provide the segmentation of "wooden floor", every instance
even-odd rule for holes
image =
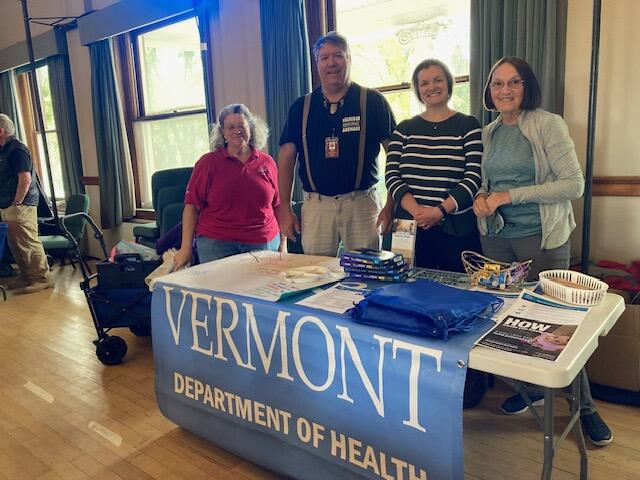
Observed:
[[[159,411],[154,398],[152,357],[149,338],[136,337],[123,330],[119,333],[127,342],[130,350],[121,366],[105,367],[96,359],[93,343],[95,333],[84,297],[78,286],[79,276],[70,266],[54,269],[56,288],[26,296],[11,296],[0,307],[0,479],[190,479],[274,479],[279,477],[220,449],[166,420]],[[542,438],[530,415],[508,417],[497,413],[501,401],[510,391],[498,384],[477,408],[465,412],[465,478],[491,480],[540,478]],[[602,449],[589,448],[590,479],[640,479],[640,409],[601,402],[598,409],[614,431],[614,443]],[[578,455],[572,438],[561,447],[555,463],[553,479],[578,479]]]

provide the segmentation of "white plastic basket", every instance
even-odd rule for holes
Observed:
[[[604,282],[582,273],[569,270],[547,270],[539,274],[540,283],[544,293],[569,303],[577,305],[590,306],[599,304],[603,300],[609,286]],[[576,285],[575,287],[566,284],[568,283]]]

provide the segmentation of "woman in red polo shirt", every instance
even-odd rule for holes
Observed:
[[[243,104],[232,104],[222,109],[218,116],[218,122],[213,126],[210,139],[211,151],[200,158],[195,166],[185,194],[181,247],[175,258],[176,270],[188,264],[192,256],[193,238],[195,234],[199,260],[202,263],[253,250],[278,250],[280,243],[280,234],[274,210],[280,203],[277,181],[277,170],[274,160],[267,154],[259,150],[266,145],[268,130],[264,122],[252,114]]]

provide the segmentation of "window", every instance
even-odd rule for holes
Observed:
[[[360,84],[377,89],[383,93],[392,107],[397,123],[423,111],[423,105],[416,99],[411,86],[411,76],[416,65],[426,58],[437,58],[448,66],[456,80],[450,105],[453,109],[469,114],[470,5],[468,0],[424,0],[420,2],[413,0],[336,0],[336,30],[348,39],[351,52],[351,79]],[[384,158],[379,158],[380,187],[383,183]]]
[[[196,18],[187,18],[164,26],[148,28],[134,32],[132,36],[138,111],[133,127],[136,150],[138,181],[140,193],[139,206],[143,208],[152,208],[151,191],[151,177],[154,172],[170,168],[193,166],[196,160],[208,150],[208,131],[203,68],[200,53],[200,41]]]
[[[46,141],[51,169],[56,200],[63,200],[67,197],[62,176],[61,157],[58,143],[58,139],[53,110],[53,105],[49,80],[49,73],[48,68],[46,65],[36,69],[36,74],[43,117],[43,123],[44,131],[40,131],[36,132],[38,145],[38,150],[39,154],[42,174],[41,182],[44,190],[48,198],[52,197],[51,189],[49,184],[47,163],[45,161],[43,139]]]
[[[410,84],[412,71],[418,63],[427,58],[441,59],[451,70],[456,79],[456,83],[450,105],[454,109],[468,113],[469,107],[470,8],[469,0],[425,0],[421,2],[410,0],[337,0],[337,30],[349,40],[352,56],[351,77],[354,81],[379,90],[384,93],[393,109],[397,122],[422,112],[423,107],[415,97]]]
[[[64,187],[62,172],[61,158],[58,141],[58,137],[53,110],[53,105],[50,86],[48,66],[43,63],[36,63],[36,76],[43,118],[43,130],[39,129],[35,120],[35,102],[31,95],[33,90],[28,87],[29,83],[29,75],[18,69],[18,83],[23,85],[20,89],[21,108],[23,112],[28,112],[31,117],[25,120],[26,134],[28,138],[24,139],[31,149],[33,160],[39,175],[43,189],[48,198],[52,197],[48,174],[48,168],[45,158],[43,141],[46,141],[53,180],[56,201],[64,201],[67,196]]]

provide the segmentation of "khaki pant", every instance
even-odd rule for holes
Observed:
[[[304,254],[315,255],[336,256],[341,241],[346,252],[357,248],[365,248],[380,249],[380,235],[375,225],[380,211],[380,201],[376,189],[372,189],[365,191],[358,191],[336,196],[326,196],[313,193],[305,192],[301,215],[302,239]]]
[[[38,235],[37,206],[19,205],[0,209],[0,215],[2,219],[8,226],[7,241],[11,252],[19,268],[20,274],[30,283],[49,281],[49,269],[46,255]]]

